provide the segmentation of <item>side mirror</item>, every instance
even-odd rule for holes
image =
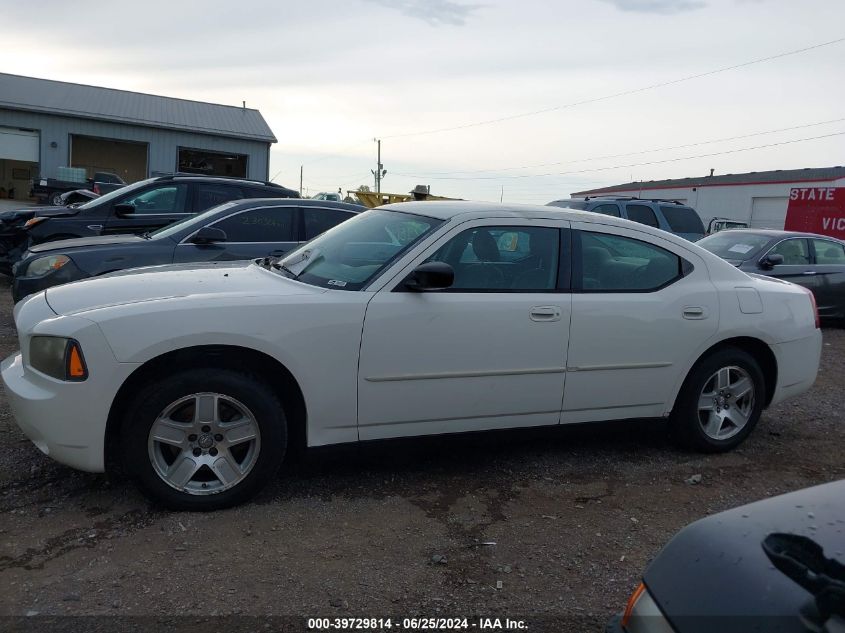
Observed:
[[[769,270],[778,265],[783,264],[784,260],[783,255],[774,253],[768,255],[759,262],[761,267],[764,269]]]
[[[134,204],[129,203],[118,203],[114,207],[115,214],[119,217],[130,217],[134,214],[136,209]]]
[[[227,241],[227,235],[223,230],[215,227],[207,226],[198,230],[196,234],[192,237],[190,241],[195,244],[202,245],[210,244]]]
[[[416,292],[420,292],[443,289],[450,287],[454,281],[454,270],[450,265],[443,262],[430,262],[419,265],[406,279],[404,285],[407,289]]]

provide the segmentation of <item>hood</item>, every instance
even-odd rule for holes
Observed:
[[[66,206],[37,206],[35,207],[23,207],[18,210],[7,211],[0,213],[0,223],[10,224],[22,220],[27,220],[35,216],[42,217],[56,217],[76,215],[80,209]]]
[[[123,235],[110,235],[71,239],[48,242],[32,246],[28,249],[30,253],[36,254],[54,251],[66,251],[73,248],[109,245],[141,243],[146,243],[148,240],[137,235],[129,234]]]
[[[146,267],[117,272],[94,278],[50,288],[46,292],[46,300],[52,310],[61,315],[78,314],[101,308],[137,303],[203,296],[217,296],[231,298],[272,294],[284,294],[289,295],[323,293],[324,289],[294,281],[256,265],[251,261],[195,263]]]
[[[748,615],[773,624],[759,630],[807,633],[799,618],[799,610],[813,600],[811,594],[774,567],[764,552],[762,542],[770,534],[777,532],[807,536],[823,548],[825,557],[845,563],[845,480],[767,499],[708,517],[686,527],[671,540],[653,561],[644,575],[644,582],[661,609],[679,633],[730,633],[750,630]]]

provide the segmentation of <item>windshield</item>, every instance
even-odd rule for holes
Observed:
[[[185,218],[158,229],[148,234],[149,237],[172,237],[174,233],[180,232],[191,226],[195,226],[198,228],[203,225],[208,221],[209,216],[216,215],[221,211],[234,206],[243,200],[238,200],[222,204],[207,210],[197,215]]]
[[[313,285],[340,290],[358,290],[364,287],[372,278],[403,253],[442,223],[440,220],[423,216],[387,210],[370,210],[340,224],[287,255],[279,264],[299,280]]]
[[[128,185],[127,185],[89,201],[79,206],[80,209],[87,209],[96,207],[102,204],[107,203],[115,199],[142,187],[153,181],[155,179],[147,179]]]
[[[768,236],[755,234],[742,230],[740,231],[724,231],[704,238],[698,241],[698,245],[724,259],[745,260],[755,257],[772,239]]]

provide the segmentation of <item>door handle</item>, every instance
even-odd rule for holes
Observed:
[[[706,318],[706,311],[703,307],[693,306],[689,306],[684,308],[682,314],[684,319],[697,320]]]
[[[817,271],[804,271],[802,274],[806,276],[812,276],[817,274]]]
[[[531,308],[529,313],[532,321],[559,321],[561,317],[561,309],[557,306],[535,306]]]
[[[103,229],[103,225],[95,224],[93,225],[87,225],[86,229],[87,228],[93,231],[99,231]]]

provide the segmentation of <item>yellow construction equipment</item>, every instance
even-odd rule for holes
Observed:
[[[429,193],[425,193],[423,198],[420,193],[412,194],[414,193],[400,194],[392,193],[365,191],[348,190],[348,195],[357,197],[361,204],[369,208],[374,208],[382,205],[417,200],[458,200],[460,199],[433,195]]]

